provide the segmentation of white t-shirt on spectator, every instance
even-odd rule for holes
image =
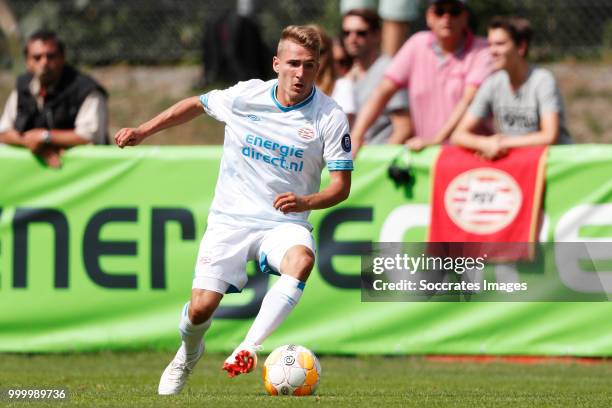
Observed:
[[[337,104],[341,107],[345,114],[356,114],[357,112],[355,91],[354,82],[350,79],[346,77],[343,77],[336,80],[333,91],[331,96]]]

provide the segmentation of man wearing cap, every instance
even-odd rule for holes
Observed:
[[[405,88],[408,92],[412,127],[407,144],[412,150],[420,150],[426,146],[445,142],[453,132],[482,83],[491,72],[490,56],[486,39],[474,36],[468,27],[469,11],[464,0],[430,0],[426,13],[426,21],[430,30],[414,34],[400,49],[385,72],[385,77],[374,92],[370,100],[360,112],[352,133],[354,155],[363,143],[365,133],[376,119],[389,99],[400,89]]]

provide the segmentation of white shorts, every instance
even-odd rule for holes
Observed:
[[[217,223],[208,225],[207,229],[201,241],[195,267],[195,273],[192,288],[212,290],[221,293],[240,292],[247,282],[246,263],[251,260],[257,260],[261,271],[279,275],[281,262],[286,252],[293,246],[300,245],[309,248],[315,255],[315,245],[313,237],[308,229],[298,224],[284,223],[272,228],[256,228],[240,227]]]

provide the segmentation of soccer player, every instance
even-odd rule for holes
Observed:
[[[319,61],[320,39],[314,29],[302,26],[289,26],[283,30],[273,62],[273,68],[279,78],[266,82],[256,79],[239,83],[225,90],[215,90],[203,95],[182,100],[139,127],[122,129],[114,136],[118,147],[133,146],[160,130],[186,122],[205,112],[226,124],[223,154],[213,202],[209,213],[207,229],[201,242],[197,258],[190,302],[183,309],[179,327],[182,343],[174,358],[162,374],[158,390],[159,394],[171,395],[179,393],[204,350],[203,335],[211,324],[211,317],[225,293],[240,291],[247,282],[245,263],[256,258],[262,271],[281,275],[263,299],[261,308],[244,340],[226,360],[223,367],[231,377],[252,371],[257,361],[256,353],[262,343],[285,319],[299,301],[315,260],[315,246],[307,218],[311,210],[331,207],[346,199],[349,195],[353,165],[347,119],[336,103],[314,87]],[[330,175],[330,184],[320,192],[320,174],[326,162]]]

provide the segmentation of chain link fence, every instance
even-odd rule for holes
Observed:
[[[143,64],[162,64],[201,60],[203,35],[206,25],[213,23],[236,9],[236,0],[222,2],[213,0],[19,0],[11,0],[10,5],[23,37],[42,27],[57,31],[66,44],[70,60],[80,64],[101,65],[118,63]],[[290,24],[310,22],[327,23],[328,28],[339,20],[338,0],[327,1],[291,0],[258,0],[255,16],[267,44],[274,44],[282,27]],[[6,41],[0,41],[0,62],[5,66],[10,63]]]
[[[219,1],[208,0],[8,0],[23,37],[41,27],[57,30],[66,43],[70,60],[78,64],[101,65],[122,63],[137,64],[166,64],[180,62],[196,62],[201,60],[203,34],[206,26],[236,9],[236,0]],[[567,56],[596,56],[612,50],[612,0],[471,0],[469,3],[475,17],[472,23],[478,33],[483,34],[489,17],[499,14],[518,14],[531,19],[537,35],[532,48],[535,56],[542,58],[561,58]],[[287,25],[316,22],[334,34],[340,25],[339,0],[258,0],[255,14],[265,41],[272,50],[281,28]],[[0,66],[11,67],[11,59],[7,42],[3,36],[0,40]],[[422,18],[413,24],[413,30],[426,28]],[[428,1],[420,0],[423,10]]]
[[[537,56],[557,58],[566,56],[589,57],[598,56],[612,51],[612,0],[510,0],[498,2],[494,1],[482,2],[481,6],[489,17],[496,7],[489,8],[483,3],[504,3],[503,14],[514,14],[528,18],[531,22],[535,32],[534,50]]]

